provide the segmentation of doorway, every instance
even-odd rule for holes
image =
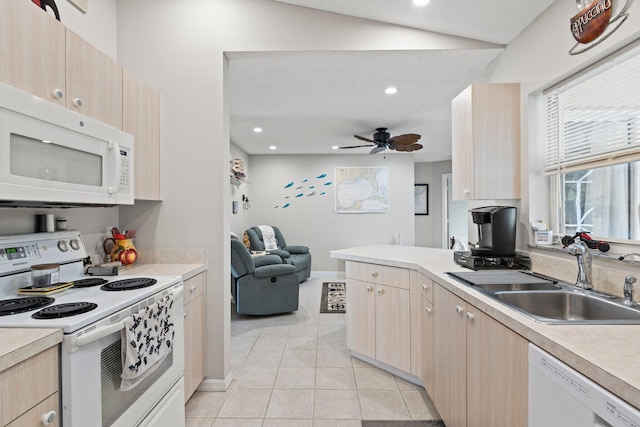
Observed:
[[[452,242],[457,242],[454,247],[457,250],[467,250],[468,246],[468,224],[467,220],[468,212],[468,201],[456,201],[452,200],[452,173],[442,175],[442,199],[443,234],[442,239],[444,248],[452,249]]]

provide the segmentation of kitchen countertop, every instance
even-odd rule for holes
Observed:
[[[148,264],[136,264],[125,267],[124,271],[120,271],[118,275],[137,275],[141,276],[150,275],[177,275],[181,276],[184,281],[207,270],[206,265],[197,263],[189,264],[175,264],[153,263]]]
[[[61,329],[2,328],[0,328],[0,359],[0,372],[1,372],[45,350],[62,342],[63,334]]]
[[[445,272],[462,271],[471,271],[454,263],[452,251],[434,248],[386,245],[379,245],[337,250],[331,251],[331,257],[345,260],[371,263],[412,269],[420,271],[445,288],[464,299],[534,344],[571,366],[576,370],[637,408],[640,408],[640,325],[549,325],[536,322],[498,302],[479,291],[462,284],[447,276]]]

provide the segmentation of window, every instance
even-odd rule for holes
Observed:
[[[555,213],[552,217],[553,226],[561,233],[572,234],[578,231],[587,231],[600,238],[620,240],[640,240],[640,49],[635,50],[603,64],[581,77],[545,93],[546,109],[546,130],[547,146],[545,168],[551,191],[551,205]]]

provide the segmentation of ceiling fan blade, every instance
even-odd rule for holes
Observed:
[[[372,149],[369,154],[375,154],[379,152],[384,151],[386,148],[386,146],[382,145],[384,146],[377,146]]]
[[[395,150],[399,152],[411,152],[419,150],[423,148],[424,147],[420,144],[414,143],[415,144],[407,145],[391,145],[390,148]]]
[[[417,134],[401,134],[403,135],[398,135],[390,138],[386,141],[388,142],[397,145],[409,145],[417,142],[421,137],[421,135]]]
[[[376,142],[368,138],[362,136],[356,135],[354,135],[355,138],[365,141],[373,143],[375,143]]]
[[[337,147],[340,149],[359,148],[362,147],[369,147],[374,146],[371,144],[367,144],[369,145],[361,145],[353,146]]]

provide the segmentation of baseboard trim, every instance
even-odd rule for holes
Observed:
[[[233,375],[231,371],[224,380],[216,379],[209,379],[205,378],[198,387],[196,391],[205,391],[212,392],[210,391],[219,392],[223,392],[227,391],[231,384],[233,379]]]
[[[357,352],[351,351],[352,356],[367,363],[401,378],[416,385],[424,388],[422,381],[418,377],[414,375],[398,369],[389,365]]]

